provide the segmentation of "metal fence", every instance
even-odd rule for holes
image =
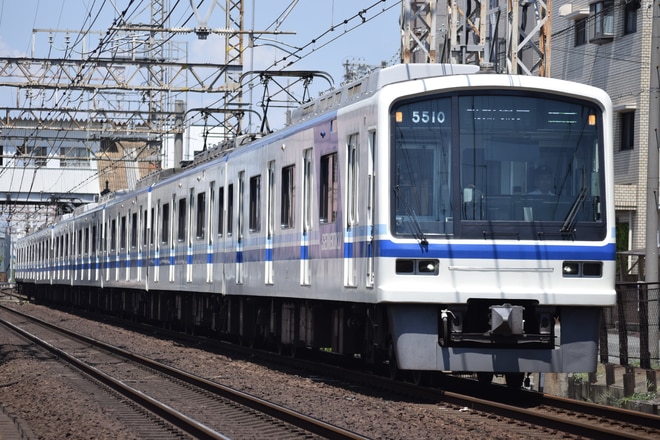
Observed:
[[[658,356],[659,348],[652,350],[651,344],[658,344],[660,329],[660,309],[658,300],[660,289],[660,284],[638,283],[621,283],[616,285],[617,303],[615,307],[604,309],[600,335],[600,362],[605,363],[611,363],[623,365],[638,365],[642,368],[657,368],[660,364],[660,360]]]

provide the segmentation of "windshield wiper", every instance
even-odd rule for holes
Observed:
[[[413,237],[419,241],[420,245],[424,246],[428,246],[428,241],[426,238],[422,228],[418,221],[417,217],[414,210],[410,208],[408,204],[403,200],[400,193],[400,189],[397,184],[393,189],[398,201],[404,205],[406,213],[410,219],[413,226],[413,229],[412,233]]]
[[[560,232],[564,234],[574,232],[574,228],[576,221],[577,215],[579,211],[582,204],[586,198],[587,190],[586,186],[583,186],[580,191],[576,198],[572,204],[565,218],[562,226]]]

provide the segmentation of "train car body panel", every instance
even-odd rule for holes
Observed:
[[[476,66],[400,65],[383,70],[304,105],[293,114],[294,124],[274,134],[242,137],[212,159],[146,183],[136,191],[112,195],[18,242],[17,280],[45,300],[54,296],[38,286],[70,286],[80,299],[72,299],[66,290],[57,290],[57,299],[98,304],[140,317],[252,338],[257,335],[287,345],[306,345],[412,370],[504,372],[595,370],[600,308],[614,305],[615,246],[611,102],[603,91],[583,85],[544,78],[477,73]],[[543,180],[549,188],[535,188]]]

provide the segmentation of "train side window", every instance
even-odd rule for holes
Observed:
[[[122,216],[121,218],[120,227],[120,249],[126,249],[127,245],[127,220],[126,216]]]
[[[293,228],[295,224],[295,165],[290,165],[282,169],[281,184],[281,228]]]
[[[179,241],[184,241],[186,237],[186,198],[180,198],[178,204],[178,216],[177,239]]]
[[[150,230],[149,237],[149,242],[152,246],[154,244],[154,240],[155,230],[154,228],[155,224],[155,208],[153,207],[151,209]]]
[[[190,189],[189,200],[189,207],[187,219],[187,225],[186,227],[189,232],[186,236],[189,245],[192,245],[192,235],[194,231],[193,228],[193,224],[194,220],[193,217],[196,212],[195,208],[195,204],[194,189]]]
[[[103,222],[102,227],[101,240],[102,252],[106,253],[108,249],[108,244],[107,242],[108,238],[109,222]]]
[[[111,226],[111,235],[110,240],[111,238],[110,247],[111,251],[115,251],[116,249],[117,227],[116,223],[116,219],[112,219]]]
[[[97,239],[98,241],[97,232],[97,226],[96,224],[92,226],[91,248],[92,255],[93,253],[94,255],[97,251]]]
[[[145,209],[141,209],[142,216],[141,220],[143,221],[141,222],[142,228],[142,244],[143,246],[147,244],[148,242],[148,229],[147,214],[147,210]]]
[[[358,223],[357,213],[358,211],[358,176],[359,172],[358,155],[358,134],[351,134],[347,144],[347,157],[348,161],[347,168],[347,207],[346,224],[347,228],[350,228]]]
[[[224,212],[225,207],[224,206],[225,190],[224,186],[219,188],[218,193],[218,226],[217,230],[218,232],[218,236],[223,236],[224,232]]]
[[[214,226],[213,215],[215,211],[216,195],[216,188],[215,190],[216,182],[212,181],[209,185],[209,198],[207,210],[207,215],[205,215],[205,222],[208,226],[208,230],[209,244],[213,244],[214,234],[215,232],[213,226]]]
[[[266,185],[267,189],[266,196],[266,233],[268,238],[272,237],[274,231],[275,213],[276,193],[275,195],[276,187],[275,177],[276,171],[276,165],[275,161],[269,161],[267,172],[267,180]]]
[[[302,209],[302,220],[301,218],[303,232],[306,233],[311,230],[312,214],[312,173],[313,165],[312,148],[308,148],[303,151],[302,201],[301,199]],[[293,201],[294,211],[295,209],[295,197]]]
[[[78,231],[77,242],[77,253],[79,256],[82,255],[82,250],[83,250],[82,246],[83,238],[83,233],[82,229],[79,229]]]
[[[244,171],[239,172],[237,194],[237,232],[236,230],[237,239],[239,242],[243,239],[244,229],[244,202],[245,198],[244,183]]]
[[[249,228],[250,232],[260,232],[260,227],[261,215],[260,211],[261,201],[261,175],[250,177],[249,200]]]
[[[161,242],[166,245],[169,241],[169,236],[170,214],[170,203],[165,203],[162,207],[162,219],[161,238]]]
[[[131,240],[130,244],[131,248],[135,248],[137,246],[138,238],[138,212],[133,212],[131,218]]]
[[[205,235],[206,204],[206,192],[201,192],[197,194],[196,232],[196,239],[204,239]]]
[[[228,205],[227,212],[227,234],[231,236],[233,233],[233,217],[234,205],[233,188],[233,184],[228,185],[228,191],[227,198],[228,196],[227,207]]]
[[[84,241],[84,254],[89,254],[89,250],[90,232],[89,227],[87,227],[86,226],[84,236],[85,234]]]
[[[337,211],[337,195],[338,190],[337,171],[337,153],[332,153],[321,157],[320,178],[320,210],[319,217],[321,223],[332,223],[336,221]]]

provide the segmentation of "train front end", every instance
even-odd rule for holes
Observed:
[[[614,305],[615,241],[612,171],[611,102],[604,92],[587,86],[549,79],[518,76],[477,74],[428,79],[383,91],[380,100],[389,101],[379,120],[390,132],[378,151],[388,151],[388,160],[379,161],[379,212],[377,277],[378,303],[387,304],[392,347],[399,369],[499,373],[544,372],[588,372],[596,369],[600,318],[603,307]]]

